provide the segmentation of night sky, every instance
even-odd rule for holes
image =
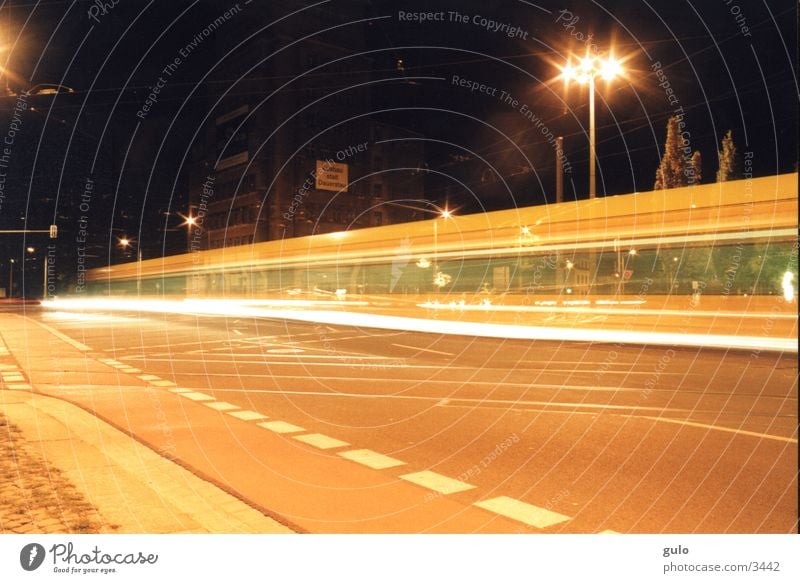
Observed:
[[[752,152],[754,176],[797,171],[797,7],[792,1],[603,1],[593,2],[463,1],[329,0],[335,16],[311,31],[301,15],[287,16],[283,29],[340,44],[343,30],[353,51],[365,53],[373,82],[369,107],[372,118],[420,133],[425,143],[425,191],[418,196],[473,212],[553,202],[556,161],[548,135],[562,136],[570,170],[565,179],[565,200],[587,197],[588,95],[586,87],[558,81],[559,65],[590,48],[603,55],[610,51],[624,62],[625,77],[597,85],[598,196],[651,190],[664,142],[667,118],[681,106],[692,149],[703,154],[703,182],[715,182],[717,147],[729,128],[740,153]],[[0,102],[0,133],[15,132],[3,165],[4,181],[0,196],[0,229],[42,229],[57,221],[70,238],[59,236],[60,252],[69,252],[89,175],[94,182],[87,238],[92,266],[120,260],[116,242],[121,233],[140,233],[148,256],[176,252],[183,236],[176,227],[176,213],[186,212],[185,161],[208,122],[210,102],[237,82],[216,69],[215,37],[200,42],[169,79],[145,120],[136,116],[166,64],[209,22],[236,3],[219,1],[123,0],[112,2],[19,0],[1,3],[0,42],[8,90]],[[264,1],[240,2],[241,15],[216,32],[228,43],[252,34],[270,35]],[[47,245],[46,235],[0,236],[0,281],[5,282],[9,258],[20,260],[27,245]],[[328,75],[326,87],[335,92],[363,73],[363,58],[356,67]],[[75,92],[28,96],[24,111],[18,95],[42,84],[61,84]],[[311,2],[288,2],[299,10]]]

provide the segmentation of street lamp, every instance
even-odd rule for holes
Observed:
[[[591,56],[587,54],[574,65],[569,61],[562,68],[562,78],[567,82],[574,80],[581,84],[589,84],[589,198],[593,200],[596,196],[595,109],[595,80],[599,77],[609,82],[624,72],[621,63],[612,56],[606,59],[595,56]]]

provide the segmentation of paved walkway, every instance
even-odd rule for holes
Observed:
[[[291,533],[290,529],[164,457],[82,409],[59,399],[36,393],[35,382],[29,385],[2,336],[10,334],[12,314],[0,314],[0,483],[0,533]]]

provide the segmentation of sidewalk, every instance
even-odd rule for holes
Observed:
[[[293,531],[157,453],[75,405],[34,392],[36,387],[25,384],[14,357],[3,341],[0,335],[0,533],[289,533]],[[0,330],[4,330],[9,316],[0,314]]]

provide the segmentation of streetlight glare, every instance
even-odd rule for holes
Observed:
[[[26,249],[28,253],[33,253],[35,252],[35,248],[31,246],[30,246]]]
[[[602,78],[608,81],[622,74],[622,67],[620,62],[611,57],[611,58],[601,61],[599,71]]]
[[[441,217],[447,219],[451,217],[452,216],[452,212],[450,210],[446,209],[443,209],[441,213]]]
[[[129,239],[125,237],[119,239],[119,245],[124,248],[128,247],[131,243]]]

